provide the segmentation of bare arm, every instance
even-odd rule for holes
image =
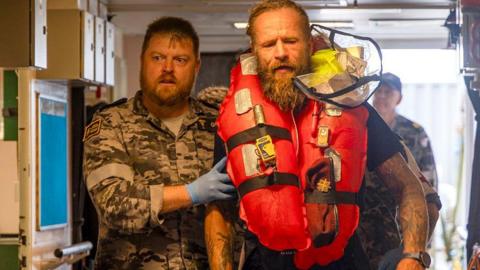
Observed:
[[[234,209],[233,203],[228,201],[223,202],[218,202],[210,203],[207,207],[207,211],[205,221],[205,238],[208,254],[210,266],[210,269],[215,270],[229,270],[233,269],[233,257],[234,235],[234,228],[233,219],[231,213]]]
[[[435,181],[430,181],[426,179],[423,173],[420,169],[413,155],[410,150],[405,143],[401,141],[406,155],[408,165],[414,174],[418,176],[427,202],[427,206],[429,221],[429,226],[427,242],[431,240],[435,227],[437,221],[439,216],[439,206],[433,201],[429,201],[428,198],[429,196],[434,195],[438,196],[436,191],[433,187],[434,183],[436,183],[436,174],[435,169],[433,170],[435,178]],[[431,152],[431,148],[425,150],[428,150],[430,154],[426,156],[430,156],[434,169],[433,155]],[[426,151],[422,151],[423,153],[428,152]]]
[[[180,185],[178,186],[165,186],[163,189],[163,205],[161,209],[160,213],[166,213],[178,210],[178,209],[190,207],[192,204],[192,202],[185,185]]]
[[[422,187],[420,181],[410,169],[399,152],[377,167],[376,172],[382,179],[399,204],[400,208],[400,220],[404,242],[404,252],[415,252],[424,251],[426,247],[427,236],[428,232],[428,218],[427,207],[424,196]],[[398,269],[402,269],[400,266],[404,260],[415,266],[411,268],[402,268],[405,269],[422,269],[417,261],[410,259],[406,259],[401,261]]]

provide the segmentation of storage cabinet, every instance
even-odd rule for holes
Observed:
[[[94,36],[94,17],[90,13],[79,10],[48,10],[48,25],[49,29],[48,40],[48,69],[37,72],[37,77],[42,79],[63,80],[78,80],[90,82],[94,80],[94,57],[95,53]]]
[[[95,81],[101,83],[105,83],[105,26],[105,21],[101,18],[95,16]]]
[[[77,9],[87,11],[88,2],[87,1],[89,0],[48,0],[47,8],[50,9]]]
[[[7,67],[11,68],[24,67],[28,67],[47,68],[47,29],[46,0],[0,0],[0,15],[1,19],[0,28],[0,67]]]
[[[106,75],[105,79],[105,83],[113,86],[115,82],[115,27],[112,23],[108,22],[106,22],[106,37],[105,41],[106,55],[106,64],[105,62],[106,70],[105,75]]]

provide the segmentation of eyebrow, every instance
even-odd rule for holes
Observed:
[[[174,54],[172,57],[176,58],[181,57],[185,57],[190,59],[191,57],[190,55],[186,54]],[[165,55],[167,55],[163,53],[158,51],[152,50],[150,53],[150,55],[156,54]]]

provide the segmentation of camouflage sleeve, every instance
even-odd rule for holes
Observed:
[[[210,86],[212,87],[208,87],[201,90],[197,93],[197,99],[201,102],[210,107],[218,109],[223,101],[228,91],[228,88],[223,86]]]
[[[435,188],[437,187],[438,183],[435,161],[430,141],[425,131],[422,128],[422,130],[418,137],[418,142],[414,145],[416,145],[421,149],[417,149],[415,158],[420,169],[422,173],[431,185]]]
[[[160,223],[157,214],[161,208],[163,185],[149,186],[134,181],[134,171],[128,154],[124,146],[122,136],[118,129],[113,123],[114,113],[101,112],[96,114],[91,124],[86,128],[84,140],[84,171],[86,186],[99,215],[100,222],[109,228],[128,233],[145,231],[149,225],[153,226]]]

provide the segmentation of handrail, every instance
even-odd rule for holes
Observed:
[[[75,255],[81,253],[87,252],[91,250],[93,248],[93,244],[88,241],[84,241],[86,242],[82,242],[69,246],[55,249],[54,253],[55,257],[60,258],[64,257],[65,256]]]

